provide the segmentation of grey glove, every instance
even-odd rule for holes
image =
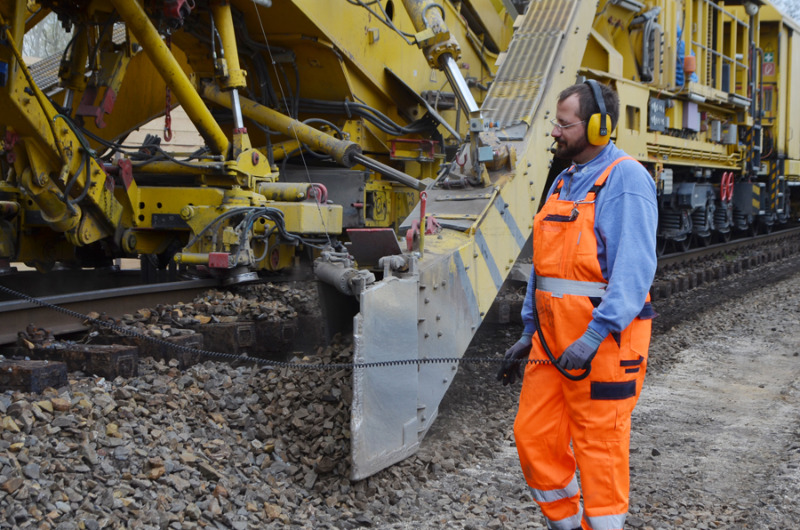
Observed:
[[[503,361],[500,368],[497,373],[496,379],[504,385],[513,384],[518,377],[521,381],[524,371],[524,367],[522,360],[526,359],[530,353],[532,342],[530,334],[523,334],[520,339],[505,352]]]
[[[567,370],[587,369],[598,350],[604,338],[592,329],[588,328],[586,332],[577,340],[570,345],[557,360],[558,365]]]

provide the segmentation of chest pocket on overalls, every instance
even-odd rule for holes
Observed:
[[[539,249],[534,256],[537,273],[546,276],[561,276],[565,270],[566,262],[572,261],[565,252],[566,248],[565,241],[569,239],[574,220],[571,216],[571,202],[554,200],[548,202],[539,214],[535,224],[535,247]]]
[[[596,265],[597,261],[597,247],[594,229],[594,201],[574,201],[571,215],[573,218],[572,223],[573,227],[568,239],[565,243],[565,255],[564,259],[574,279],[597,281],[603,281],[603,277],[598,277],[599,269]]]

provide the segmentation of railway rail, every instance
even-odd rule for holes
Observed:
[[[177,281],[153,284],[142,283],[136,271],[118,271],[114,273],[80,275],[78,270],[57,274],[45,282],[42,275],[13,274],[0,277],[0,284],[41,300],[83,314],[95,313],[117,318],[144,308],[190,301],[199,294],[211,288],[220,287],[219,281],[211,279]],[[778,232],[730,241],[659,258],[658,271],[651,292],[652,299],[665,299],[674,294],[724,278],[767,262],[776,261],[800,252],[800,226]],[[12,299],[0,292],[0,345],[14,343],[20,331],[30,324],[44,327],[56,336],[88,330],[86,323],[64,314],[26,300]],[[500,297],[493,308],[489,320],[498,323],[513,321],[521,301]],[[88,289],[80,288],[89,285],[93,286]],[[39,280],[30,283],[29,278]]]
[[[759,246],[767,245],[778,242],[790,242],[800,238],[800,226],[771,233],[714,244],[682,252],[661,256],[658,261],[658,270],[662,271],[687,264],[733,252],[757,248]]]
[[[758,266],[762,264],[787,258],[800,252],[800,227],[794,227],[774,233],[765,234],[713,245],[659,258],[657,272],[651,291],[651,298],[656,299],[665,299],[674,294],[694,288],[705,283],[710,283]]]
[[[59,294],[31,295],[45,302],[82,314],[96,313],[116,317],[142,308],[191,300],[198,294],[219,284],[217,280],[192,280],[153,284],[144,284],[117,286],[74,292],[63,292]],[[0,301],[0,344],[7,344],[15,342],[19,332],[31,324],[42,326],[55,335],[69,334],[86,330],[87,326],[84,322],[29,301],[17,299]],[[24,288],[14,287],[14,282],[7,279],[0,283],[21,292]]]

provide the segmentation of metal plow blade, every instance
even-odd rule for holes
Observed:
[[[442,358],[461,358],[481,320],[459,252],[437,258],[426,255],[426,268],[417,274],[402,278],[392,277],[376,284],[362,295],[360,312],[354,321],[354,362],[359,363]],[[421,441],[437,416],[439,404],[455,375],[458,366],[456,362],[424,364],[409,362],[394,366],[355,369],[353,377],[353,403],[351,419],[352,480],[362,479],[415,453]]]

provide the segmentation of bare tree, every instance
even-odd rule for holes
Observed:
[[[26,33],[23,42],[23,54],[30,57],[44,58],[57,53],[62,53],[72,37],[72,30],[66,32],[54,13],[50,13],[32,29]]]
[[[793,18],[796,21],[800,21],[800,1],[796,0],[774,0],[774,4],[786,14]]]

